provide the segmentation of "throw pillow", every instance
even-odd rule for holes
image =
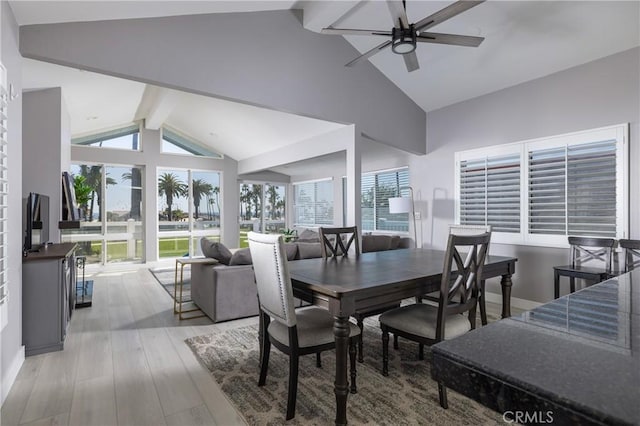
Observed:
[[[319,233],[308,229],[305,229],[304,231],[300,233],[298,238],[297,241],[300,242],[305,242],[309,243],[316,242],[320,242],[320,240]]]
[[[212,241],[205,237],[203,237],[200,242],[203,255],[207,257],[212,258],[217,260],[221,263],[225,265],[229,265],[232,255],[228,248],[221,243]]]
[[[386,235],[371,235],[367,236],[363,236],[362,243],[362,253],[383,251],[389,250],[392,238]]]
[[[390,248],[392,250],[398,249],[400,244],[401,240],[400,236],[396,235],[395,235],[391,237],[391,241]]]
[[[295,260],[298,254],[298,247],[296,243],[284,243],[284,246],[286,253],[287,260],[290,261]]]
[[[298,258],[301,259],[319,258],[322,257],[322,251],[320,243],[301,242],[297,243],[298,251]]]
[[[242,248],[244,249],[237,250],[232,256],[230,260],[229,265],[233,266],[234,265],[252,265],[252,259],[251,254],[249,248]]]

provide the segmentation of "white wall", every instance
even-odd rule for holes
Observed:
[[[69,121],[69,115],[64,104],[61,89],[58,87],[27,92],[23,94],[23,177],[23,198],[27,197],[30,192],[34,192],[49,196],[50,201],[49,212],[49,241],[56,243],[60,242],[60,231],[57,226],[62,217],[61,172],[69,170],[70,158],[69,148],[70,144]]]
[[[237,178],[237,162],[230,158],[218,159],[161,153],[161,132],[157,130],[151,130],[143,128],[140,135],[141,150],[137,152],[133,151],[71,145],[71,161],[75,163],[101,163],[115,165],[135,165],[144,167],[144,210],[145,260],[149,262],[158,261],[158,220],[157,207],[158,203],[157,184],[157,169],[162,168],[191,169],[198,170],[219,171],[221,175],[222,212],[221,217],[221,241],[229,247],[237,247],[239,243],[238,211],[239,197]]]
[[[425,150],[425,112],[370,63],[366,62],[353,69],[343,66],[360,53],[342,37],[323,35],[304,29],[298,12],[286,11],[217,14],[24,26],[20,30],[20,49],[25,57],[81,68],[186,91],[228,99],[341,123],[354,123],[360,131],[375,139],[414,153],[423,154]]]
[[[428,154],[422,158],[415,158],[411,165],[412,182],[429,215],[422,220],[424,240],[428,246],[444,247],[448,226],[454,219],[454,153],[458,151],[507,143],[623,123],[631,123],[630,136],[630,195],[631,238],[640,238],[640,167],[639,125],[640,115],[640,47],[538,79],[428,113],[427,118],[427,142]],[[513,297],[544,302],[553,299],[553,276],[552,267],[568,260],[568,250],[539,247],[492,244],[492,253],[519,257],[514,278]],[[499,289],[494,283],[489,290],[499,293]]]
[[[8,224],[9,233],[8,274],[9,297],[8,304],[8,320],[7,325],[0,334],[0,395],[3,403],[24,360],[24,349],[22,342],[22,207],[22,95],[9,103],[8,114],[8,135],[10,160],[9,165],[9,199]],[[8,83],[13,85],[14,91],[19,94],[22,90],[21,69],[22,59],[18,51],[18,27],[8,2],[2,0],[0,4],[1,10],[1,20],[0,24],[1,38],[1,59],[8,72]]]

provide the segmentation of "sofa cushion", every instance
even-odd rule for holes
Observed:
[[[287,260],[291,261],[296,259],[298,254],[298,247],[296,243],[284,243],[284,247],[286,252]]]
[[[297,242],[298,252],[298,259],[318,258],[322,257],[322,251],[321,246],[319,242],[314,243],[310,242]]]
[[[202,252],[204,256],[218,260],[221,263],[225,265],[229,265],[232,255],[228,248],[219,242],[213,241],[203,236],[200,241]]]
[[[237,250],[232,256],[230,260],[229,265],[233,266],[234,265],[252,265],[252,260],[251,253],[249,248],[245,248]]]
[[[305,242],[307,243],[320,242],[320,238],[319,233],[312,230],[306,229],[300,233],[298,237],[297,242]]]
[[[390,248],[392,250],[398,249],[401,241],[401,237],[397,235],[394,235],[391,237]]]
[[[362,237],[362,253],[373,252],[389,250],[391,249],[392,237],[388,235],[367,235]],[[399,238],[398,241],[399,244]]]

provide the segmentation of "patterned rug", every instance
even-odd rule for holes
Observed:
[[[149,269],[149,270],[163,288],[168,292],[172,299],[174,298],[175,276],[175,269],[171,268],[165,268],[161,269]],[[187,302],[191,300],[190,266],[184,268],[184,283],[182,297],[182,302]],[[178,290],[178,299],[179,297],[179,288]]]
[[[449,425],[478,425],[503,423],[500,415],[463,396],[448,390],[449,409],[445,410],[439,406],[437,385],[430,377],[429,352],[425,353],[425,361],[417,361],[417,344],[400,339],[400,350],[394,350],[391,341],[389,351],[390,361],[388,378],[381,375],[381,334],[376,320],[368,319],[365,324],[364,345],[365,363],[357,365],[357,379],[358,393],[348,395],[348,422],[353,425],[419,425],[426,424]],[[257,387],[259,371],[259,355],[257,326],[248,326],[191,338],[186,341],[202,364],[209,370],[225,394],[250,425],[276,425],[285,424],[288,368],[288,358],[272,346],[267,382],[264,387]],[[323,352],[321,370],[315,367],[315,356],[309,355],[300,358],[298,393],[295,418],[286,425],[332,425],[335,418],[335,400],[333,390],[335,363],[333,352]]]

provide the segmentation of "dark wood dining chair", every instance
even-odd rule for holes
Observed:
[[[383,364],[382,374],[388,377],[388,346],[390,333],[419,343],[419,359],[424,359],[424,344],[429,345],[459,336],[475,328],[479,289],[479,282],[491,236],[490,232],[477,235],[449,235],[439,293],[439,300],[437,305],[418,303],[390,310],[380,315],[379,320],[382,331]],[[443,384],[438,383],[440,405],[444,408],[448,408],[446,389]]]
[[[620,239],[619,242],[620,247],[624,249],[624,272],[628,272],[635,269],[636,267],[640,267],[640,240],[624,239]]]
[[[295,310],[293,292],[282,235],[270,235],[248,232],[248,240],[252,258],[260,310],[260,373],[258,385],[263,387],[266,382],[271,344],[289,357],[289,381],[286,420],[292,419],[295,415],[299,356],[335,349],[335,344],[333,328],[334,320],[327,310],[313,306]],[[360,329],[354,324],[349,323],[350,327],[349,347],[351,384],[350,389],[351,393],[356,393],[356,342],[359,341]]]
[[[326,259],[330,257],[343,256],[347,256],[351,245],[355,245],[355,252],[356,256],[360,255],[358,231],[357,226],[351,227],[332,228],[324,227],[319,228],[320,237],[322,245],[322,256]],[[400,302],[393,302],[391,303],[385,303],[379,306],[362,310],[357,310],[353,316],[356,320],[358,327],[360,328],[361,334],[358,344],[358,362],[364,363],[362,334],[364,331],[364,319],[370,316],[378,315],[386,311],[400,306]],[[346,245],[343,241],[347,241]]]
[[[573,293],[576,289],[575,282],[576,278],[585,280],[593,284],[606,280],[613,276],[612,270],[613,258],[613,250],[616,246],[616,240],[611,238],[604,238],[582,237],[571,236],[567,238],[570,245],[570,265],[554,266],[554,298],[560,298],[560,277],[564,276],[569,277],[570,283],[570,292]],[[591,262],[588,266],[583,264],[587,262]]]
[[[342,227],[336,228],[320,227],[319,230],[321,244],[322,256],[324,258],[344,256],[348,255],[349,250],[354,246],[355,254],[356,256],[360,256],[360,247],[357,226],[352,227]]]

